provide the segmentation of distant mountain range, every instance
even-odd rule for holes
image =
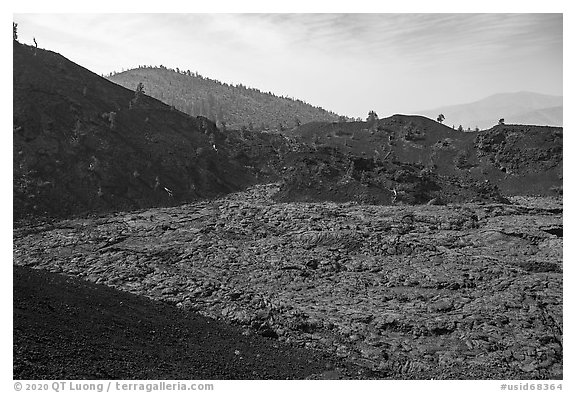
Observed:
[[[481,129],[487,129],[497,124],[499,119],[504,118],[506,124],[519,124],[536,125],[563,126],[563,97],[529,92],[518,92],[516,93],[508,93],[496,94],[472,103],[440,107],[436,109],[415,111],[416,114],[435,119],[442,113],[445,117],[444,124],[458,128],[461,124],[465,130],[469,128],[473,130],[477,127]]]
[[[313,106],[301,100],[276,95],[270,92],[265,92],[239,84],[233,85],[208,78],[188,70],[172,69],[163,66],[155,67],[146,66],[118,73],[111,74],[108,79],[124,87],[134,90],[139,83],[143,83],[146,94],[164,102],[183,112],[193,116],[203,116],[215,122],[222,129],[273,130],[284,131],[312,121],[338,121],[339,116],[320,107]]]

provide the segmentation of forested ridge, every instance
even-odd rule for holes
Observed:
[[[189,70],[173,69],[162,66],[140,66],[142,67],[108,75],[108,79],[129,89],[135,89],[139,83],[143,83],[147,94],[164,102],[183,112],[195,116],[204,116],[217,123],[218,127],[224,129],[228,128],[269,131],[284,131],[312,121],[343,121],[348,119],[317,106],[313,106],[299,99],[276,95],[271,92],[265,92],[240,84],[233,85],[205,77]]]

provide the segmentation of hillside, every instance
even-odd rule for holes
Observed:
[[[249,185],[281,180],[281,185],[277,200],[288,201],[317,200],[352,201],[376,204],[481,201],[502,201],[498,188],[506,195],[529,194],[554,194],[562,191],[562,128],[523,126],[498,126],[483,132],[460,132],[423,116],[396,115],[370,124],[366,122],[310,122],[278,134],[229,128],[224,132],[206,117],[192,117],[143,93],[127,89],[98,76],[55,53],[14,43],[14,211],[16,219],[32,216],[60,216],[176,205],[194,200],[210,198],[242,189]],[[215,82],[163,69],[138,69],[142,75],[168,75],[173,78],[211,84]],[[220,87],[234,95],[243,88]],[[279,99],[269,95],[270,101]]]
[[[563,147],[562,128],[552,127],[512,125],[499,125],[485,131],[473,132],[460,132],[430,119],[420,116],[395,115],[370,125],[365,122],[333,123],[312,123],[303,125],[293,132],[294,136],[321,151],[328,147],[351,156],[373,161],[367,174],[357,173],[368,181],[374,171],[385,162],[392,175],[397,172],[399,166],[412,166],[408,171],[413,173],[413,186],[426,180],[418,173],[422,170],[438,178],[433,183],[447,200],[456,201],[460,200],[452,189],[456,186],[461,197],[473,197],[465,194],[478,182],[487,182],[499,188],[505,195],[531,195],[536,194],[553,195],[562,190]],[[434,195],[430,189],[419,197],[412,192],[409,200],[426,198],[432,199]],[[391,182],[389,178],[386,182],[388,189],[398,186],[398,181]],[[303,175],[302,179],[311,184],[310,175]],[[322,153],[317,158],[321,160]]]
[[[529,92],[520,92],[516,93],[505,93],[493,95],[478,101],[465,104],[441,107],[429,110],[420,110],[413,112],[434,119],[441,113],[446,117],[445,123],[449,125],[461,126],[472,129],[477,127],[481,129],[489,128],[498,123],[499,119],[504,118],[507,123],[516,124],[562,126],[563,122],[563,97],[547,95]]]
[[[135,92],[124,88],[101,77],[51,51],[37,49],[14,42],[14,97],[13,140],[14,212],[17,219],[30,215],[61,216],[86,212],[99,212],[172,205],[187,201],[211,197],[240,189],[255,182],[254,171],[233,158],[223,145],[225,137],[208,119],[191,117],[147,95],[136,96]]]
[[[336,147],[350,153],[367,157],[396,158],[400,161],[428,163],[436,150],[438,142],[449,139],[453,145],[453,149],[459,149],[470,143],[474,138],[473,134],[460,132],[430,119],[420,116],[394,115],[387,118],[381,119],[375,124],[370,125],[366,122],[326,123],[315,123],[303,125],[294,131],[293,135],[298,136],[310,143],[323,143]]]
[[[334,121],[338,119],[338,115],[296,99],[281,97],[239,84],[235,86],[205,77],[189,71],[167,69],[163,66],[158,67],[142,67],[111,75],[109,80],[130,89],[135,89],[139,82],[144,84],[147,94],[173,106],[177,109],[194,116],[204,116],[217,123],[219,127],[239,129],[244,128],[251,130],[281,130],[290,129],[300,124],[315,121]]]

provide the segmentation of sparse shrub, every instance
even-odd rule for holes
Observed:
[[[353,174],[355,170],[355,164],[353,160],[351,160],[349,165],[346,171],[343,176],[339,181],[338,183],[342,184],[346,184],[353,180]]]
[[[109,121],[110,125],[110,129],[113,130],[116,128],[116,112],[110,111],[112,112],[106,112],[101,115],[102,118]]]
[[[454,161],[455,166],[459,169],[463,169],[469,167],[470,167],[469,160],[469,152],[465,150],[460,150],[456,155]]]
[[[320,145],[321,141],[319,135],[314,135],[314,136],[311,142],[312,147],[313,147],[316,151]]]
[[[72,146],[78,146],[78,145],[80,141],[80,136],[82,135],[81,130],[82,125],[80,119],[77,119],[74,129],[72,130],[72,134],[70,138],[70,142]]]
[[[95,156],[91,156],[90,161],[88,168],[88,169],[90,172],[94,172],[99,169],[100,165],[100,161]]]
[[[110,112],[109,115],[110,129],[112,130],[116,129],[116,112]]]
[[[395,182],[402,183],[414,182],[417,178],[414,173],[406,169],[402,169],[400,168],[395,171],[393,175],[393,179]]]
[[[405,129],[404,138],[405,140],[410,141],[422,140],[424,137],[420,130],[416,127],[412,125],[410,125]]]
[[[214,133],[210,133],[208,136],[208,140],[209,144],[212,148],[215,148],[216,144],[216,138]]]

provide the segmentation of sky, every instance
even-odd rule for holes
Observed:
[[[96,73],[103,74],[144,65],[158,65],[195,71],[207,77],[229,83],[245,85],[300,99],[346,116],[365,117],[369,110],[374,110],[382,117],[397,113],[408,113],[447,105],[471,102],[496,93],[526,91],[562,96],[563,14],[317,14],[205,14],[84,14],[15,14],[20,41],[29,44],[36,37],[39,47],[55,51]]]
[[[240,83],[278,94],[292,96],[345,115],[366,117],[368,110],[376,110],[381,118],[394,113],[403,113],[474,101],[499,92],[531,91],[557,95],[563,94],[562,67],[574,69],[573,45],[564,44],[567,49],[563,59],[563,17],[559,14],[457,14],[273,15],[204,14],[200,15],[96,14],[92,12],[179,11],[175,0],[142,8],[142,0],[135,5],[126,1],[71,2],[61,5],[59,1],[24,0],[11,2],[10,10],[2,15],[19,23],[20,42],[31,44],[34,36],[40,47],[55,51],[99,74],[126,69],[141,64],[162,65],[197,71],[208,77],[231,83]],[[503,12],[565,12],[567,40],[576,35],[568,33],[576,24],[568,0],[557,6],[555,0],[523,0],[514,5],[500,6],[507,0],[486,0],[475,2],[424,0],[416,6],[403,7],[409,0],[393,3],[393,11],[426,12]],[[567,245],[572,244],[576,211],[573,207],[575,157],[568,153],[565,157],[565,211]],[[11,191],[7,188],[3,194],[4,217],[2,255],[8,261],[12,256]],[[6,188],[12,183],[10,133],[3,133],[1,175]],[[260,11],[269,6],[250,6],[247,1],[232,1],[225,11],[243,12]],[[2,306],[9,307],[12,294],[10,274],[4,274],[1,289]],[[388,13],[391,5],[371,0],[370,5],[358,7],[362,0],[355,0],[351,7],[366,13],[376,8]],[[3,103],[5,128],[11,127],[12,96],[6,88]],[[573,107],[573,76],[567,72],[565,78],[567,107]],[[219,11],[212,0],[198,8],[198,2],[189,1],[188,9],[209,12]],[[563,140],[569,152],[576,146],[575,134],[567,131]],[[485,384],[472,381],[464,388],[472,392],[485,391]],[[565,368],[573,369],[575,351],[566,350]],[[0,370],[13,370],[10,356],[3,356]],[[574,118],[569,109],[564,115],[564,124],[569,130]],[[39,12],[90,12],[79,15],[35,14]],[[573,264],[566,264],[564,274],[569,279],[574,277]],[[3,337],[12,337],[9,322],[2,327]],[[4,85],[11,85],[12,73],[3,71]],[[568,261],[574,254],[573,247],[567,246],[564,253]],[[445,391],[461,391],[462,385],[450,384]],[[566,298],[573,298],[574,286],[566,286]],[[566,309],[565,322],[573,321],[573,311]],[[9,340],[3,340],[5,353],[12,350]],[[317,12],[327,7],[299,7]],[[373,391],[382,391],[381,381],[372,381],[378,383]],[[5,36],[7,53],[11,44],[9,36]],[[335,7],[348,12],[350,7]]]

